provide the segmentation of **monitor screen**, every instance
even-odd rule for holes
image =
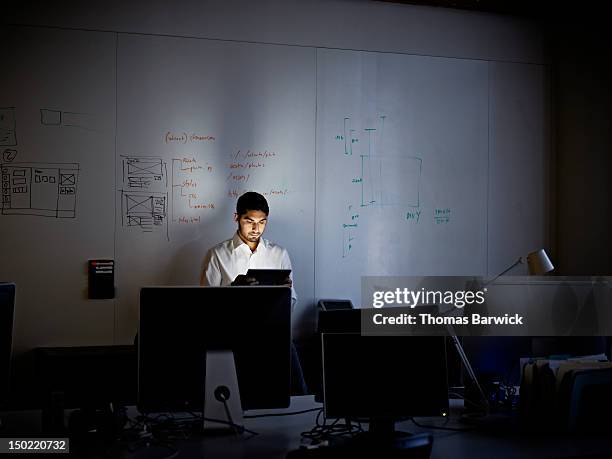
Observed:
[[[236,286],[232,287],[146,287],[141,289],[138,346],[138,408],[144,412],[187,411],[202,411],[204,396],[205,358],[207,350],[231,350],[234,354],[239,389],[243,409],[283,408],[289,406],[290,396],[291,292],[290,287],[270,286]]]
[[[441,416],[448,412],[448,390],[446,364],[445,338],[436,336],[363,336],[357,333],[324,333],[322,337],[323,345],[323,380],[325,415],[331,418],[385,418],[396,419],[415,416]]]
[[[15,290],[15,284],[9,283],[0,283],[0,405],[8,400],[12,339],[14,312]]]

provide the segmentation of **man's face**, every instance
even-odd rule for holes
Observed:
[[[250,242],[254,243],[258,242],[264,231],[267,221],[267,216],[263,211],[257,210],[250,210],[240,216],[236,214],[235,218],[238,223],[238,231],[241,238],[246,242]]]

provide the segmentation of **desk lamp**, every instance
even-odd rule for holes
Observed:
[[[544,248],[531,252],[524,257],[522,256],[510,266],[492,279],[484,283],[482,287],[486,286],[493,282],[506,273],[518,265],[527,262],[529,275],[543,275],[555,269]],[[481,386],[458,337],[454,334],[451,334],[451,338],[473,383],[476,387],[483,400],[487,414],[488,414],[490,407],[487,396]]]
[[[511,270],[518,265],[527,262],[527,264],[529,275],[543,275],[554,270],[554,267],[544,248],[531,252],[526,256],[519,257],[518,260],[491,280],[487,281],[484,285],[485,286],[493,282]]]

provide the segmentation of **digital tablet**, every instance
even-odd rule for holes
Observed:
[[[285,285],[287,277],[289,277],[291,270],[289,269],[249,269],[246,274],[247,277],[252,277],[256,279],[260,285]]]

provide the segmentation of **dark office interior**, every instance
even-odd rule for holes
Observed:
[[[605,7],[597,2],[478,0],[436,1],[366,0],[216,1],[48,2],[8,1],[0,22],[5,67],[0,81],[0,141],[3,193],[0,221],[0,424],[1,452],[27,448],[27,440],[68,440],[71,457],[214,457],[387,457],[430,458],[484,456],[600,459],[612,455],[608,417],[612,406],[612,343],[607,306],[611,306],[612,244],[609,237],[612,211],[612,55]],[[570,321],[570,312],[602,333],[473,333],[428,337],[363,336],[364,277],[478,277],[483,287],[502,279],[501,307],[546,308]],[[209,248],[234,234],[236,197],[247,190],[261,191],[271,206],[266,238],[288,249],[297,303],[291,306],[290,288],[237,287],[231,295],[201,287],[202,260]],[[544,248],[555,268],[533,278],[526,255]],[[582,365],[564,380],[564,363]]]

